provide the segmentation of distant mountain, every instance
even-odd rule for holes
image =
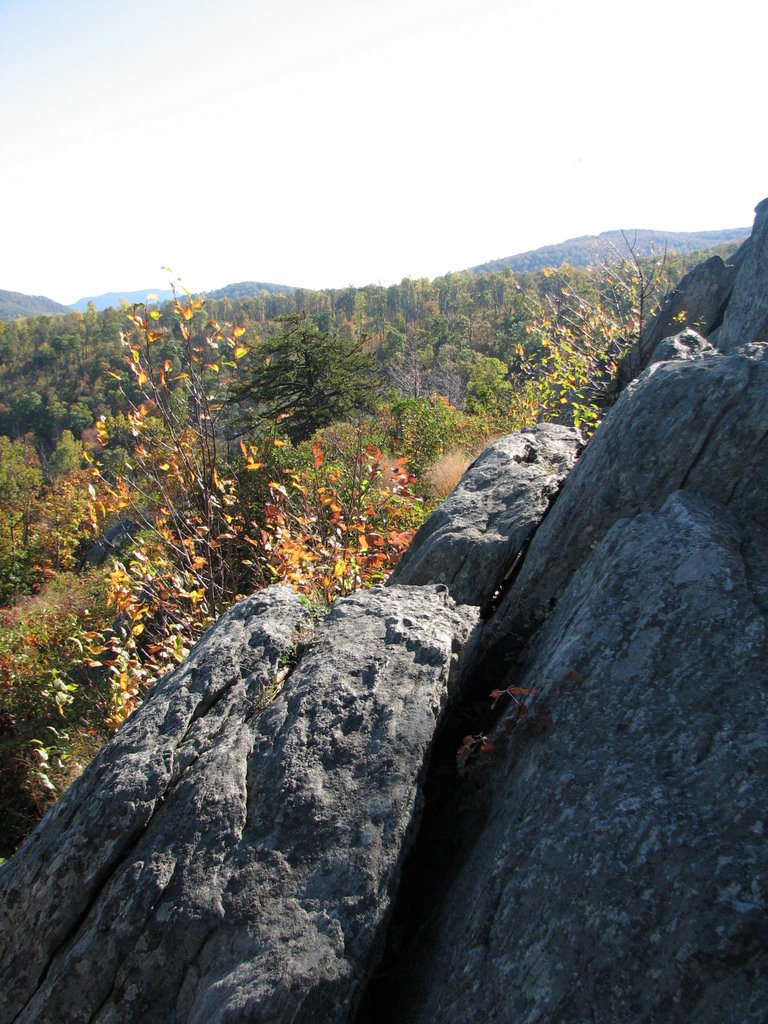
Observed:
[[[271,283],[247,281],[228,285],[216,290],[205,292],[206,298],[217,299],[222,299],[226,298],[234,300],[258,295],[262,290],[272,294],[290,294],[296,291],[296,287]]]
[[[724,244],[741,242],[750,234],[751,228],[741,228],[694,232],[676,232],[636,229],[607,231],[595,236],[590,235],[573,238],[558,244],[546,246],[470,268],[471,272],[501,271],[506,267],[518,272],[539,270],[548,266],[558,267],[564,262],[578,267],[630,255],[630,245],[637,256],[662,255],[665,249],[672,252],[685,253],[708,249]]]
[[[12,291],[0,290],[0,320],[12,320],[24,317],[51,314],[60,314],[70,312],[68,307],[43,296],[31,296]]]
[[[83,297],[68,307],[69,310],[74,310],[85,312],[89,302],[93,302],[97,312],[112,307],[118,308],[123,301],[129,304],[146,302],[149,295],[153,295],[163,302],[173,298],[173,291],[166,289],[158,289],[149,288],[131,291],[104,293],[100,295]]]

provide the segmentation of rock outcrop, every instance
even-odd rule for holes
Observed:
[[[547,510],[583,445],[581,435],[575,430],[557,425],[545,424],[502,438],[485,450],[466,472],[457,487],[420,529],[390,578],[391,583],[411,584],[444,583],[458,603],[483,606],[492,598],[518,554],[523,550]]]
[[[659,510],[618,521],[583,561],[529,652],[530,667],[516,683],[536,690],[535,703],[546,708],[550,725],[540,733],[523,730],[510,712],[493,734],[493,761],[482,768],[489,794],[487,821],[435,913],[400,965],[407,1002],[389,1007],[389,1019],[413,1024],[536,1021],[639,1024],[654,1021],[716,1024],[764,1021],[768,1004],[768,852],[766,848],[765,782],[768,777],[768,690],[766,686],[766,607],[751,578],[762,565],[743,558],[743,534],[723,507],[686,492],[674,492]]]
[[[692,323],[708,323],[710,332],[655,339],[647,370],[627,387],[578,461],[578,437],[561,427],[541,427],[504,439],[482,456],[423,530],[389,585],[345,599],[316,625],[289,591],[274,587],[237,605],[204,637],[185,664],[161,682],[0,873],[0,1024],[219,1024],[467,1024],[490,1022],[762,1024],[768,1017],[768,855],[765,792],[768,770],[768,323],[768,201],[759,206],[755,232],[735,259],[725,295],[704,290],[707,306],[698,317],[692,292],[678,297]]]
[[[714,332],[713,339],[720,350],[725,351],[756,341],[768,341],[768,249],[768,199],[761,202],[756,209],[756,218],[752,234],[742,247],[737,276],[734,282],[732,293],[725,309],[722,326]]]
[[[737,271],[736,258],[726,264],[720,256],[714,256],[693,268],[667,298],[661,309],[650,318],[637,351],[631,354],[628,362],[634,376],[647,367],[657,346],[665,339],[679,332],[682,327],[690,327],[704,335],[708,335],[722,324],[725,309],[730,297]]]
[[[641,378],[624,391],[568,478],[554,506],[533,539],[521,570],[482,637],[483,644],[505,649],[510,635],[526,634],[544,619],[572,575],[618,519],[658,509],[674,490],[686,490],[706,497],[729,509],[755,532],[763,528],[768,507],[768,346],[756,346],[749,351],[653,364]]]
[[[339,602],[309,641],[307,613],[286,588],[272,588],[237,605],[202,639],[184,665],[162,681],[0,874],[0,931],[3,941],[0,1020],[8,1022],[232,1022],[348,1019],[382,944],[392,895],[420,813],[422,780],[435,727],[449,700],[449,679],[460,641],[475,619],[472,611],[457,612],[445,588],[392,588],[366,592]],[[300,645],[308,645],[282,693],[269,700]]]

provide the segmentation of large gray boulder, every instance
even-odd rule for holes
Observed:
[[[237,605],[207,634],[180,669],[165,678],[42,823],[20,853],[0,870],[1,1024],[98,1022],[207,1024],[347,1020],[383,942],[392,894],[419,816],[424,771],[437,722],[448,702],[450,669],[475,613],[458,614],[444,588],[379,588],[337,603],[286,680],[282,679],[307,639],[307,614],[292,593],[276,587]]]
[[[745,523],[762,523],[768,508],[768,346],[753,346],[743,351],[691,360],[656,363],[624,391],[567,479],[554,506],[534,536],[521,569],[477,646],[503,657],[510,650],[510,636],[527,636],[548,612],[575,571],[618,519],[659,508],[673,490],[684,489],[716,501]]]
[[[581,435],[571,428],[549,424],[543,424],[502,438],[486,449],[465,473],[456,489],[423,524],[390,578],[391,583],[422,585],[426,583],[445,583],[456,601],[463,604],[484,605],[490,600],[545,514],[583,445]]]
[[[665,337],[656,347],[651,355],[649,364],[668,361],[697,359],[705,355],[712,355],[717,354],[717,350],[707,339],[691,328],[687,328],[675,335]]]
[[[478,1021],[621,1024],[763,1024],[768,1013],[768,856],[765,787],[768,776],[768,707],[765,591],[755,585],[767,570],[763,547],[744,557],[745,532],[722,507],[692,494],[675,492],[659,511],[618,521],[583,562],[529,653],[530,667],[515,683],[538,692],[529,701],[529,714],[549,719],[547,728],[525,728],[525,720],[508,715],[492,736],[496,748],[471,784],[488,800],[487,823],[475,833],[473,846],[424,927],[405,949],[390,990],[408,993],[405,1003],[388,1007],[389,1019],[404,1024],[474,1024]]]
[[[679,333],[683,328],[692,328],[706,337],[721,324],[737,273],[737,264],[733,259],[726,263],[720,256],[715,256],[695,266],[669,295],[661,307],[649,320],[637,350],[628,355],[624,371],[634,377],[648,366],[656,349],[665,338]]]

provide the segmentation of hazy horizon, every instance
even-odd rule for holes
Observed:
[[[748,44],[768,23],[766,12],[736,0],[726,12],[708,0],[649,0],[643,9],[589,0],[577,7],[555,0],[544,7],[527,0],[480,0],[470,8],[459,0],[394,0],[385,8],[371,0],[332,0],[321,6],[305,0],[136,0],[129,13],[88,0],[0,0],[0,127],[7,154],[0,167],[0,190],[5,199],[0,287],[70,303],[109,291],[167,287],[166,265],[194,292],[247,279],[312,288],[340,287],[436,276],[570,239],[625,227],[675,232],[751,226],[754,208],[767,193],[768,142],[762,132],[762,65],[750,57]]]

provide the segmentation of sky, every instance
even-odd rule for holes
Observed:
[[[173,277],[194,293],[249,279],[320,289],[436,276],[573,237],[612,229],[701,230],[752,225],[754,206],[768,194],[768,145],[764,43],[768,5],[738,0],[352,0],[135,0],[123,6],[98,0],[0,0],[0,289],[43,295],[64,303],[109,291],[163,288]]]

